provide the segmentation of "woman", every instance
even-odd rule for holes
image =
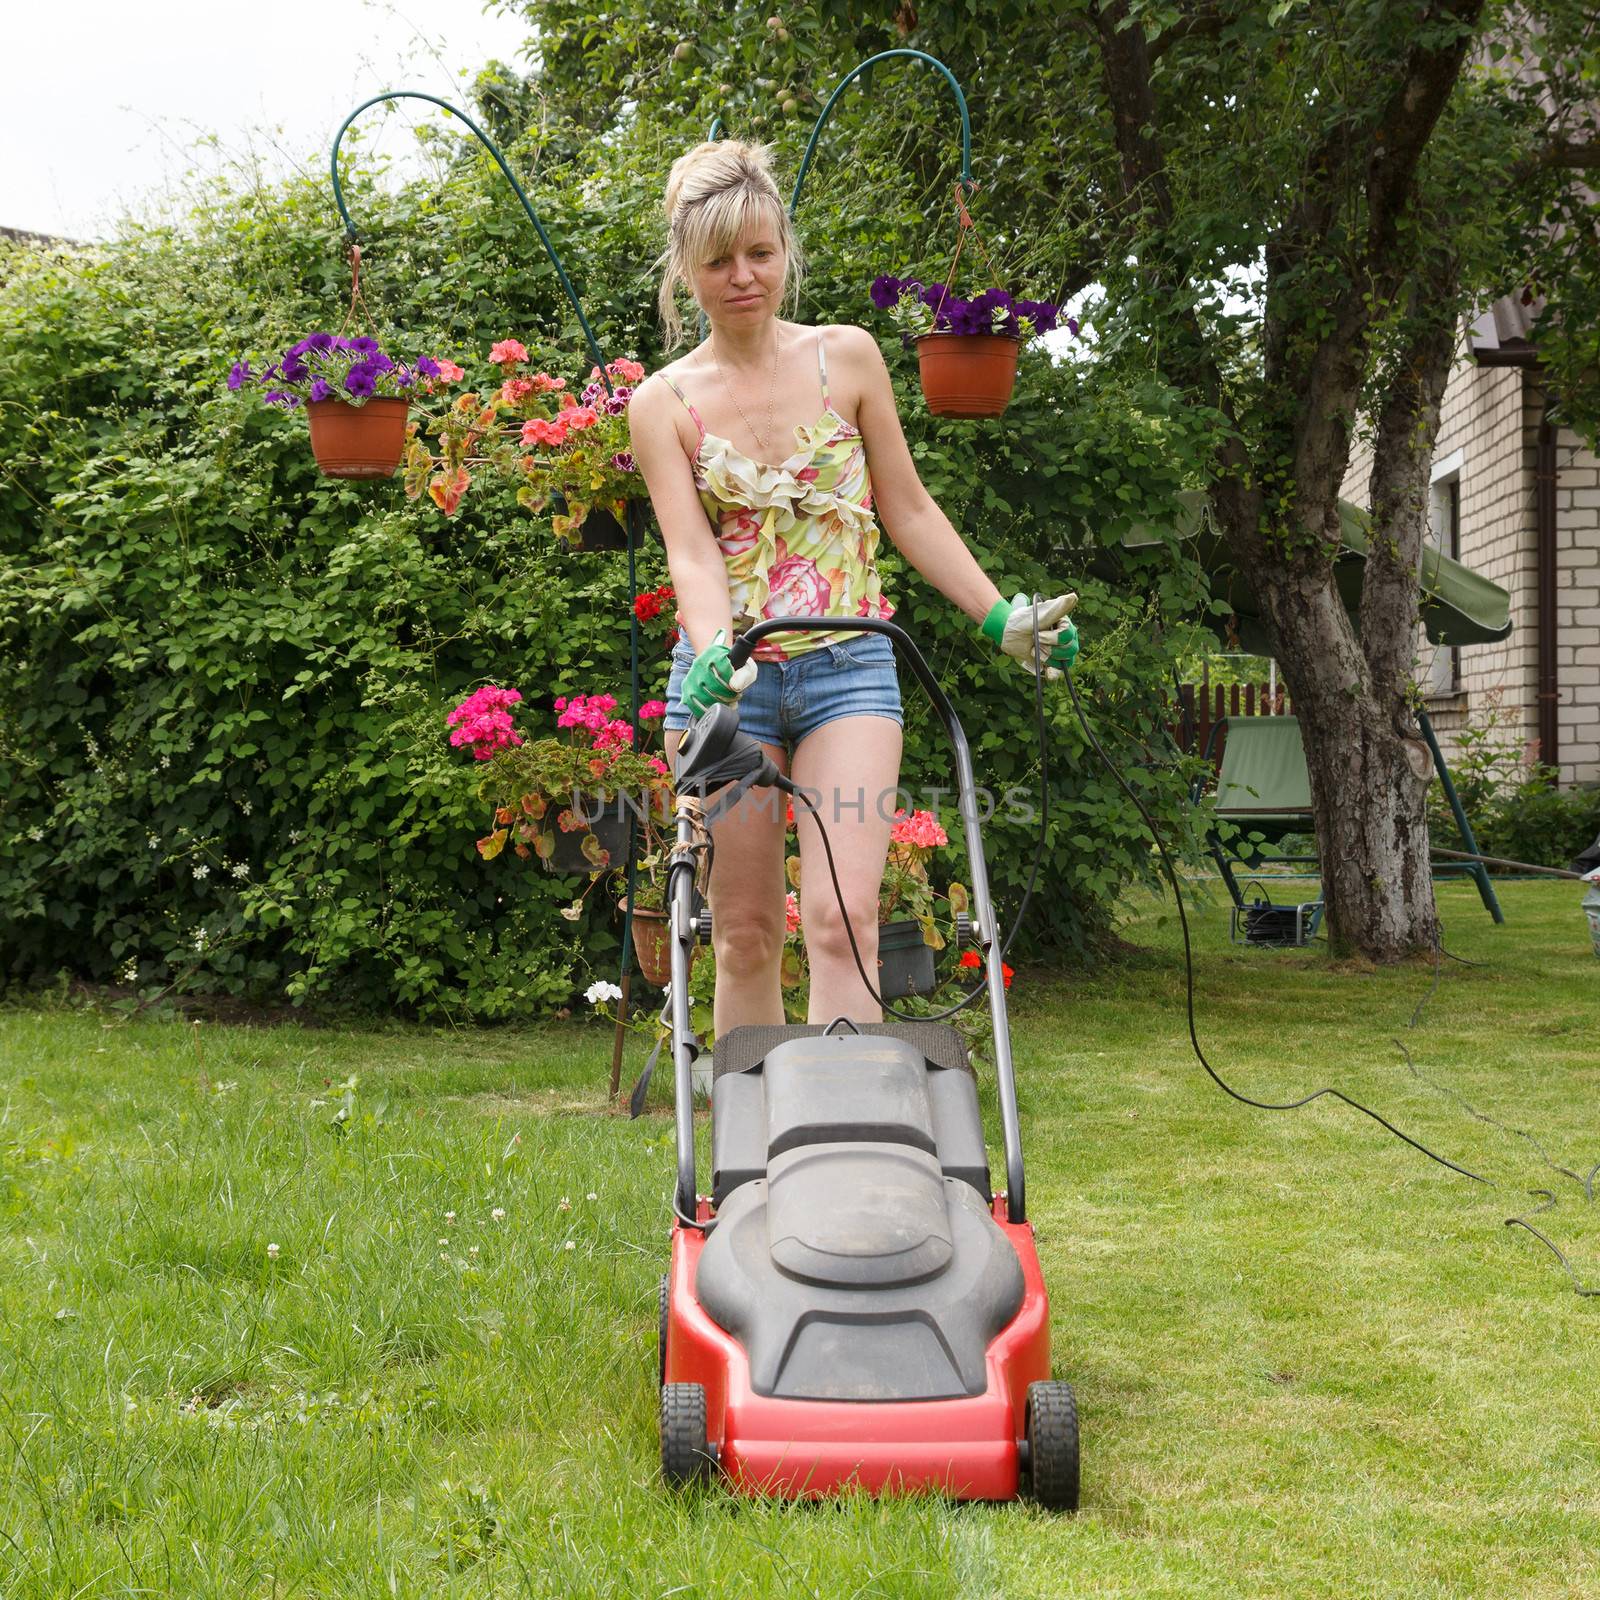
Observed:
[[[882,1020],[856,966],[843,916],[848,915],[866,972],[876,974],[878,898],[894,813],[902,747],[902,717],[892,646],[882,635],[818,630],[769,635],[738,674],[730,671],[728,641],[756,618],[792,615],[891,616],[876,568],[878,516],[905,559],[1005,652],[1054,677],[1078,650],[1069,594],[1038,606],[1003,599],[921,484],[900,427],[888,373],[874,337],[858,327],[802,327],[778,314],[795,296],[802,267],[799,245],[761,147],[726,141],[699,145],[673,164],[664,201],[670,228],[659,301],[670,348],[683,338],[676,290],[686,288],[710,324],[707,339],[640,385],[629,406],[632,442],[663,536],[681,624],[668,691],[665,741],[669,762],[691,717],[740,695],[740,720],[781,770],[818,800],[845,903],[842,915],[814,818],[796,806],[812,1022]],[[785,932],[785,805],[776,790],[755,789],[717,824],[710,893],[717,972],[715,1034],[743,1024],[784,1022],[779,972]],[[1034,609],[1042,660],[1034,661]]]

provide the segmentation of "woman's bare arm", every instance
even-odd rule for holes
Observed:
[[[697,653],[705,648],[719,628],[732,640],[732,606],[726,564],[696,491],[688,451],[692,447],[679,424],[688,422],[687,413],[665,382],[652,377],[634,393],[628,408],[632,452],[647,485],[663,538],[679,616]]]
[[[855,396],[858,423],[868,454],[875,506],[887,535],[913,568],[976,623],[981,623],[1001,596],[959,534],[923,486],[903,434],[889,374],[876,340],[865,329],[840,326],[827,331],[828,348],[845,383],[839,386]]]

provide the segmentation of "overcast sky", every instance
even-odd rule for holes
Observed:
[[[208,172],[251,153],[269,170],[324,169],[331,138],[345,115],[364,99],[387,88],[413,87],[462,103],[475,70],[494,56],[524,67],[518,50],[529,30],[523,18],[477,0],[272,0],[258,7],[223,0],[5,0],[4,47],[13,63],[0,104],[0,225],[85,239],[103,235],[121,212],[182,186],[187,172]],[[408,141],[398,122],[391,122],[380,149],[402,159]],[[390,114],[411,121],[427,107]]]

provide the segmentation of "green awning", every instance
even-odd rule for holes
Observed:
[[[1425,544],[1421,572],[1421,620],[1430,643],[1459,646],[1498,642],[1512,632],[1508,591],[1468,567]],[[1245,577],[1238,572],[1211,518],[1207,496],[1201,491],[1187,491],[1175,496],[1172,524],[1165,530],[1150,522],[1133,526],[1123,537],[1123,546],[1133,549],[1168,543],[1173,533],[1190,542],[1208,574],[1214,596],[1227,601],[1236,615],[1240,648],[1255,653],[1270,654],[1256,601]],[[1353,619],[1358,619],[1364,565],[1370,546],[1370,518],[1367,510],[1340,500],[1342,548],[1335,560],[1334,574],[1342,599]],[[1219,629],[1227,619],[1217,618]]]

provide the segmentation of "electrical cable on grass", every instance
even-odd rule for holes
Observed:
[[[1200,1037],[1195,1030],[1195,981],[1194,952],[1189,945],[1189,919],[1184,908],[1184,894],[1178,884],[1178,873],[1155,826],[1155,821],[1107,755],[1083,711],[1083,702],[1078,699],[1078,687],[1069,671],[1067,675],[1067,688],[1072,696],[1072,706],[1083,729],[1083,736],[1090,741],[1090,746],[1123,791],[1138,810],[1162,859],[1162,866],[1166,873],[1166,882],[1170,883],[1174,901],[1178,902],[1178,922],[1184,937],[1184,1000],[1189,1018],[1189,1044],[1195,1054],[1195,1058],[1206,1071],[1218,1088],[1245,1106],[1252,1106],[1257,1110],[1298,1110],[1326,1094],[1368,1117],[1390,1133],[1441,1166],[1448,1166],[1451,1171],[1491,1189],[1498,1189],[1502,1186],[1492,1178],[1486,1178],[1444,1155],[1439,1155],[1420,1141],[1401,1131],[1391,1122],[1367,1106],[1334,1088],[1322,1088],[1297,1101],[1259,1101],[1239,1092],[1223,1080],[1200,1047]],[[1573,1290],[1584,1296],[1600,1296],[1600,1288],[1586,1288],[1563,1251],[1527,1219],[1520,1216],[1508,1216],[1505,1227],[1523,1227],[1560,1261],[1573,1282]],[[1578,1174],[1545,1158],[1547,1163],[1579,1184],[1589,1200],[1594,1200],[1594,1181],[1600,1174],[1600,1162],[1597,1162],[1587,1178],[1578,1178]],[[1434,974],[1434,986],[1427,993],[1410,1016],[1414,1027],[1423,1007],[1438,987],[1438,955],[1443,954],[1443,947],[1435,935]],[[1532,1189],[1529,1193],[1546,1196],[1546,1203],[1530,1216],[1538,1216],[1555,1204],[1555,1195],[1548,1189]],[[1416,1068],[1411,1063],[1411,1054],[1397,1038],[1395,1046],[1405,1059],[1406,1065],[1416,1072]],[[1465,962],[1457,954],[1450,959],[1465,966],[1483,965],[1477,962]],[[1522,1134],[1522,1138],[1528,1138],[1543,1155],[1542,1146],[1529,1134]],[[1494,1122],[1494,1118],[1471,1112],[1483,1122]],[[1513,1128],[1501,1128],[1508,1133],[1519,1133]],[[1500,1122],[1493,1126],[1502,1126]]]

